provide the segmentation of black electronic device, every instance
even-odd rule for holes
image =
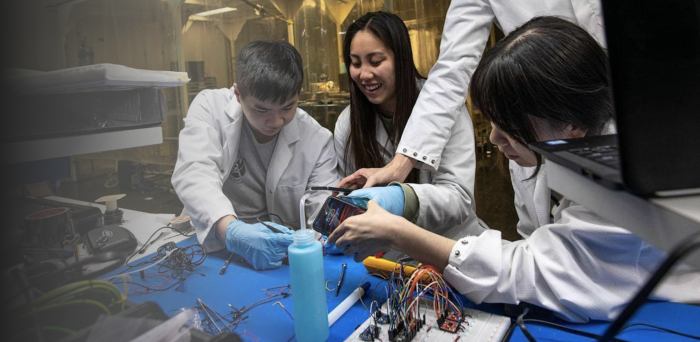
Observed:
[[[132,233],[128,230],[115,224],[95,229],[87,233],[86,244],[89,252],[92,254],[103,251],[123,251],[131,253],[136,249],[138,242]]]
[[[602,6],[608,49],[617,129],[618,134],[606,137],[587,137],[579,139],[531,143],[530,147],[545,157],[612,188],[624,189],[641,196],[670,196],[700,193],[700,160],[697,156],[697,148],[700,144],[700,121],[697,117],[700,107],[700,6],[697,0],[654,1],[650,0],[631,1],[603,0]],[[619,150],[619,164],[609,162]]]
[[[342,188],[333,187],[325,186],[314,186],[310,188],[311,190],[320,191],[331,191],[341,193],[350,193],[355,190],[354,189]]]
[[[312,228],[316,231],[327,236],[331,234],[346,218],[363,213],[366,211],[368,199],[362,198],[343,196],[329,196],[326,200],[319,213],[313,223]]]

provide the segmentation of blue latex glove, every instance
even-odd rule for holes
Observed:
[[[374,187],[355,190],[349,194],[349,196],[367,198],[376,201],[380,207],[392,214],[399,216],[403,215],[405,203],[405,196],[402,187],[397,184],[383,187]]]
[[[228,224],[226,235],[226,245],[228,250],[241,256],[256,269],[261,270],[272,269],[280,267],[284,258],[287,255],[288,247],[293,241],[293,231],[284,226],[271,222],[248,224],[240,220],[235,220]],[[265,226],[269,225],[283,233],[277,233]]]

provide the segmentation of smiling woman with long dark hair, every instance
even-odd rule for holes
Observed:
[[[360,187],[365,176],[374,169],[382,167],[391,160],[425,79],[418,72],[415,66],[408,31],[401,18],[393,14],[384,12],[369,12],[358,19],[347,29],[343,46],[343,57],[350,76],[350,86],[351,104],[341,114],[336,122],[334,138],[341,176],[353,175],[344,179],[339,186]],[[452,128],[451,137],[441,157],[440,168],[436,171],[422,171],[415,169],[410,173],[406,184],[393,184],[386,187],[357,190],[350,195],[374,199],[395,215],[402,216],[431,230],[447,236],[460,236],[472,229],[474,234],[479,229],[473,209],[475,161],[473,130],[465,106],[455,109],[461,112],[460,118]]]

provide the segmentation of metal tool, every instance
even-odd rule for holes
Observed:
[[[275,233],[281,234],[284,232],[264,222],[261,222],[264,226]]]
[[[201,300],[202,299],[197,298],[197,300],[200,306],[210,321],[219,332],[220,333],[222,333],[222,331],[218,326],[207,310],[208,306],[205,305]]]
[[[225,262],[219,273],[221,275],[223,275],[224,274],[231,259],[234,254],[235,253],[231,253]]]
[[[342,283],[344,276],[345,270],[346,272],[347,264],[343,262],[341,272],[339,277],[335,293],[335,296],[338,296]]]

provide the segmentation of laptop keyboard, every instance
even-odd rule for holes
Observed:
[[[620,164],[618,150],[617,146],[609,145],[601,145],[603,146],[586,147],[569,149],[568,151],[572,153],[577,155],[614,168],[619,169]]]

